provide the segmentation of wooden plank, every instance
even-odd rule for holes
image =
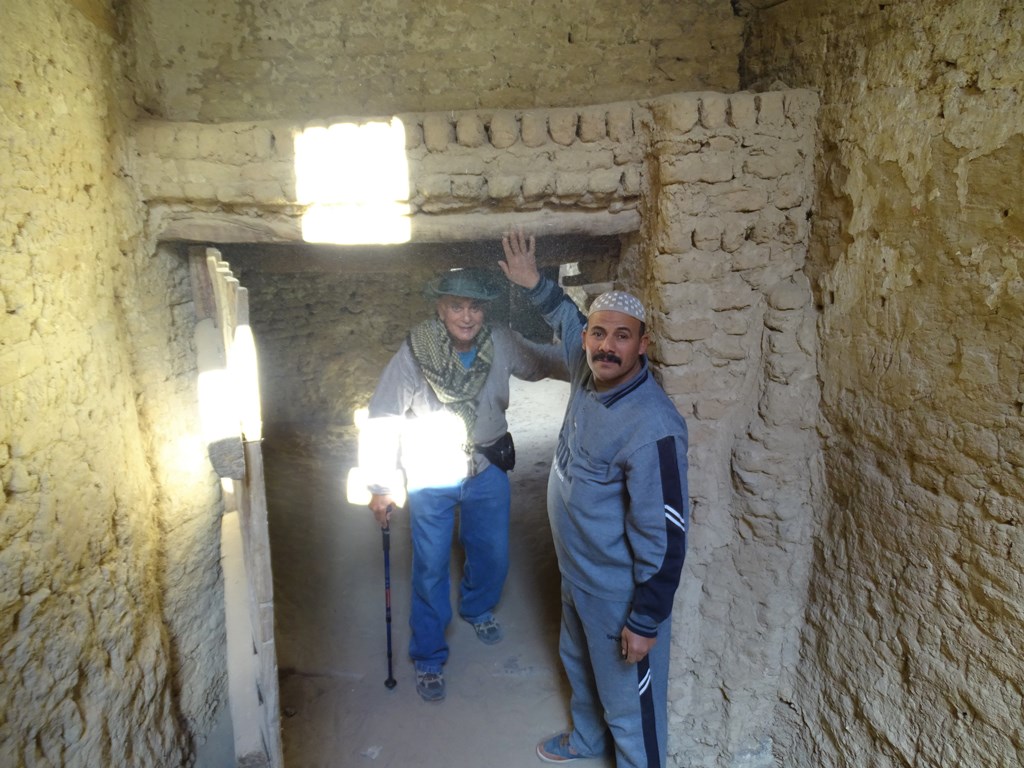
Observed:
[[[248,527],[251,535],[250,579],[255,589],[256,603],[271,603],[273,598],[273,589],[267,508],[262,452],[260,442],[244,442],[246,458],[246,494],[248,498],[247,511],[242,524]]]
[[[221,246],[243,278],[250,271],[270,274],[305,273],[332,273],[351,274],[408,272],[410,267],[426,265],[437,272],[456,267],[488,268],[498,272],[497,261],[503,258],[501,242],[497,239],[489,241],[443,243],[416,243],[388,246],[331,246],[300,244],[234,244]],[[618,234],[600,237],[550,236],[539,238],[537,246],[538,266],[545,267],[577,262],[583,268],[590,264],[616,263],[621,256],[622,246]]]
[[[598,236],[632,233],[640,230],[641,216],[637,208],[625,207],[615,211],[605,209],[585,210],[489,211],[459,214],[416,214],[411,217],[413,243],[442,243],[496,239],[505,230],[517,226],[542,236],[563,234]],[[303,243],[300,215],[263,213],[258,217],[242,213],[192,211],[175,211],[162,220],[163,228],[157,235],[161,241],[237,243]]]
[[[249,304],[248,291],[245,287],[239,286],[237,295],[236,326],[249,325],[250,321],[249,316]]]
[[[261,447],[258,440],[242,442],[240,432],[207,446],[214,466],[221,478],[232,478],[231,489],[225,496],[238,510],[226,513],[222,520],[222,549],[224,553],[225,611],[228,626],[229,703],[235,732],[236,763],[283,768],[283,750],[280,732],[279,694],[273,620],[273,594],[266,493]],[[195,336],[200,371],[224,366],[227,362],[227,352],[240,318],[248,322],[248,295],[216,248],[189,248],[189,257],[197,319]]]
[[[214,318],[216,310],[213,285],[206,263],[206,248],[193,246],[188,248],[190,274],[192,286],[194,310],[197,321]]]
[[[246,572],[241,543],[240,521],[236,512],[223,515],[221,533],[221,555],[224,584],[225,610],[226,619],[229,702],[233,728],[236,760],[264,752],[263,716],[257,682],[261,674],[260,661],[248,640],[251,618],[246,608]]]

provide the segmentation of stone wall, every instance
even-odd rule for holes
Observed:
[[[688,90],[736,90],[741,24],[728,0],[652,0],[626,7],[615,0],[593,0],[587,3],[497,1],[482,3],[453,0],[428,4],[323,0],[224,2],[138,0],[130,4],[130,43],[134,53],[138,102],[158,119],[213,122],[302,118],[338,114],[379,115],[399,112],[543,107],[612,102]]]
[[[818,474],[816,353],[812,294],[803,270],[809,232],[816,97],[806,90],[755,94],[679,94],[643,102],[524,112],[470,112],[405,116],[414,233],[497,239],[509,223],[546,234],[568,231],[622,232],[625,247],[617,282],[642,294],[653,309],[654,358],[666,389],[690,422],[691,495],[694,501],[692,547],[676,611],[670,747],[676,765],[772,765],[777,701],[789,697],[796,672],[799,624],[811,559],[810,537]],[[292,401],[309,403],[307,418],[331,424],[348,418],[321,403],[322,392],[339,393],[338,401],[365,401],[380,369],[425,306],[417,298],[427,272],[362,266],[343,276],[249,274],[243,256],[232,264],[252,294],[267,399],[288,396],[284,408],[268,399],[268,410],[287,413]],[[294,200],[294,177],[286,159],[293,139],[308,124],[262,123],[208,125],[147,122],[139,125],[140,179],[156,226],[176,237],[198,238],[218,233],[271,242],[297,239],[303,207]],[[382,324],[371,309],[392,303],[404,295],[404,311]],[[189,202],[184,179],[200,176],[208,183],[196,205]],[[248,168],[251,186],[239,179],[240,158],[253,151],[253,136],[263,136]],[[497,196],[494,178],[511,179]],[[298,248],[283,260],[312,257]]]
[[[2,5],[0,59],[0,201],[0,472],[0,763],[5,765],[142,766],[187,765],[192,748],[209,732],[225,696],[222,599],[218,566],[218,491],[195,428],[195,362],[191,351],[190,288],[180,262],[164,253],[154,255],[132,174],[133,154],[128,148],[133,107],[113,33],[116,26],[111,3],[40,0]]]
[[[815,315],[804,267],[813,190],[815,96],[807,91],[753,95],[668,97],[652,104],[650,183],[639,250],[646,268],[635,288],[654,309],[652,356],[665,389],[688,420],[691,441],[689,482],[692,502],[692,545],[675,615],[669,748],[677,766],[775,766],[775,710],[779,698],[789,698],[798,663],[799,629],[811,559],[812,510],[819,503]]]
[[[236,260],[238,276],[249,292],[252,323],[259,347],[264,420],[268,432],[298,429],[317,432],[353,423],[354,410],[365,407],[382,369],[414,323],[427,317],[433,306],[421,295],[422,287],[436,272],[427,266],[412,266],[400,273],[390,271],[350,273],[336,271],[324,273],[304,272],[270,274],[247,268],[244,258]]]
[[[471,240],[498,235],[511,219],[500,215],[531,210],[536,231],[605,234],[636,230],[643,158],[635,127],[647,111],[632,103],[549,110],[397,114],[404,137],[409,189],[407,203],[414,219],[412,239],[427,241]],[[164,238],[234,242],[293,242],[302,239],[301,215],[307,207],[298,200],[296,172],[296,141],[308,131],[361,126],[380,121],[355,116],[302,122],[275,121],[212,124],[142,121],[136,127],[139,175],[144,198],[149,201],[154,222]]]
[[[1024,6],[1014,0],[962,0],[933,4],[792,0],[752,16],[745,59],[748,83],[815,87],[821,94],[819,189],[808,270],[822,312],[819,324],[825,470],[832,503],[819,510],[819,532],[799,680],[779,710],[792,724],[784,749],[789,767],[1019,765],[1024,748],[1021,726],[1024,593],[1024,348],[1020,337],[1024,310],[1024,194],[1018,182],[1024,162]]]

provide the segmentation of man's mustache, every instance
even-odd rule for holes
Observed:
[[[596,352],[591,357],[592,362],[609,362],[615,364],[621,364],[622,362],[621,358],[610,352]]]

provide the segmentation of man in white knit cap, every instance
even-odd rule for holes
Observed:
[[[555,282],[541,277],[536,267],[535,239],[516,232],[503,237],[505,260],[498,263],[510,281],[526,289],[526,295],[560,337],[571,381],[570,397],[549,476],[547,506],[561,577],[562,619],[559,647],[561,659],[571,686],[572,727],[538,743],[535,753],[545,762],[562,763],[601,755],[614,749],[616,768],[649,768],[665,766],[667,738],[667,692],[673,600],[683,566],[689,517],[687,482],[687,431],[684,419],[648,370],[646,314],[640,299],[623,291],[611,291],[596,298],[585,317]]]

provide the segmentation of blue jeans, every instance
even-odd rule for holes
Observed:
[[[426,488],[410,492],[408,497],[413,551],[410,656],[419,670],[439,671],[449,656],[445,633],[452,616],[450,593],[450,561],[457,506],[459,510],[458,536],[465,553],[465,563],[459,591],[459,616],[473,623],[488,618],[500,599],[509,564],[509,537],[510,485],[506,472],[489,465],[484,471],[447,488]]]

